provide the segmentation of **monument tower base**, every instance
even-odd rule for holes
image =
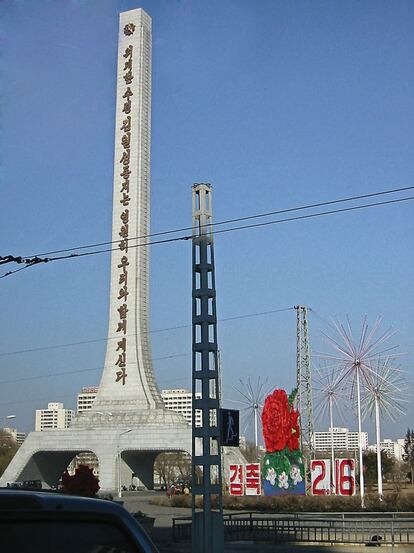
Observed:
[[[95,454],[99,463],[99,476],[101,491],[112,492],[118,489],[119,462],[127,465],[147,489],[153,489],[154,460],[159,453],[170,451],[191,453],[191,429],[182,415],[163,409],[129,412],[121,412],[110,414],[91,412],[81,413],[69,428],[62,430],[53,430],[30,433],[16,454],[13,460],[0,479],[0,487],[16,481],[39,480],[51,487],[58,486],[62,474],[74,457],[80,453],[91,452]]]

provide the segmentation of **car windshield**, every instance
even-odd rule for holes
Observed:
[[[116,525],[109,522],[95,521],[82,521],[72,520],[68,521],[24,520],[0,521],[0,551],[10,553],[108,553],[142,553],[142,549],[133,544],[128,535]]]

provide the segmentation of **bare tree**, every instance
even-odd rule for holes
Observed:
[[[186,453],[180,453],[182,452],[175,454],[176,458],[176,465],[180,481],[191,481],[191,456]]]
[[[154,470],[161,480],[166,485],[177,480],[184,481],[189,481],[191,478],[191,457],[187,454],[183,452],[166,452],[158,455],[154,464]]]
[[[393,484],[394,492],[399,493],[406,484],[407,468],[407,464],[402,461],[395,461],[394,465],[392,468],[390,475],[389,475]]]
[[[414,430],[409,428],[408,427],[407,431],[404,444],[404,449],[403,460],[409,465],[411,474],[411,484],[414,484]]]
[[[240,450],[245,458],[249,463],[254,463],[258,461],[257,455],[258,453],[260,457],[260,449],[257,453],[255,443],[246,440],[246,444],[244,448],[240,446]]]

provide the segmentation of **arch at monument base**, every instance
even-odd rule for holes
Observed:
[[[154,460],[159,453],[167,451],[184,451],[191,454],[191,429],[180,414],[162,409],[131,413],[116,413],[108,419],[92,412],[77,417],[70,428],[62,430],[53,430],[30,433],[0,479],[0,486],[6,486],[8,482],[38,479],[50,486],[58,485],[60,477],[70,462],[77,454],[88,451],[95,454],[99,462],[99,471],[100,489],[104,492],[112,492],[118,488],[118,464],[121,456],[121,464],[126,464],[147,489],[152,489]]]

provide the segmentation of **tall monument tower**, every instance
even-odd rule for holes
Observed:
[[[191,429],[182,415],[164,408],[155,380],[152,364],[148,322],[149,284],[148,248],[144,245],[149,231],[151,96],[151,19],[142,8],[120,14],[118,54],[112,238],[114,242],[111,264],[111,281],[108,341],[105,363],[97,396],[91,410],[80,413],[68,429],[30,433],[0,479],[0,487],[14,481],[39,479],[50,485],[57,485],[64,470],[76,455],[83,452],[93,452],[98,459],[101,491],[120,489],[122,469],[126,464],[147,488],[152,488],[154,460],[159,453],[167,451],[183,451],[192,454]],[[227,461],[236,462],[239,454],[234,449],[225,456]]]
[[[136,9],[120,14],[117,71],[112,239],[114,243],[111,262],[110,310],[107,349],[105,362],[98,393],[91,410],[78,415],[69,429],[50,432],[31,432],[0,480],[0,485],[19,480],[40,479],[50,485],[57,484],[63,471],[75,455],[82,452],[93,452],[98,458],[101,490],[113,490],[120,487],[121,467],[125,465],[140,478],[144,485],[151,488],[153,484],[153,467],[156,456],[162,451],[185,451],[191,454],[191,429],[182,415],[165,409],[158,390],[153,372],[149,334],[149,272],[148,247],[144,245],[149,231],[150,193],[151,72],[151,18],[143,9]]]
[[[150,202],[150,146],[151,124],[151,19],[143,9],[121,13],[119,32],[117,74],[113,206],[112,241],[116,249],[112,252],[111,271],[110,311],[106,359],[98,394],[93,409],[111,411],[161,408],[163,404],[155,380],[152,364],[148,319],[149,293],[149,265],[148,246],[143,245],[149,232]]]

